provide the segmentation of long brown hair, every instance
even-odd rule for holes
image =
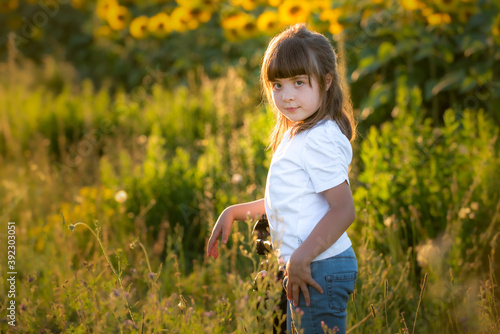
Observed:
[[[274,152],[282,138],[285,131],[291,128],[291,136],[311,128],[319,121],[323,119],[331,119],[336,121],[343,134],[351,141],[355,139],[356,133],[356,125],[350,100],[344,93],[337,69],[337,57],[331,45],[326,37],[319,33],[308,30],[304,24],[297,24],[290,27],[276,36],[271,40],[264,56],[260,78],[262,87],[268,101],[272,105],[276,118],[276,123],[270,136],[270,146]],[[300,75],[307,75],[310,80],[311,75],[318,81],[322,101],[319,110],[303,121],[293,123],[280,113],[274,105],[272,95],[272,81],[279,78],[289,78]],[[328,73],[333,77],[330,86],[326,91],[327,84],[326,79]]]

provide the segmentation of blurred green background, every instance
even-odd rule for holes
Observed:
[[[0,2],[0,214],[5,227],[0,233],[7,241],[7,221],[16,221],[17,331],[28,333],[169,332],[257,333],[271,331],[274,294],[263,304],[264,291],[252,291],[252,279],[262,266],[252,247],[251,222],[235,223],[233,237],[217,262],[204,257],[206,241],[219,213],[228,205],[263,197],[271,152],[265,148],[274,117],[262,97],[258,81],[260,61],[271,37],[289,24],[304,22],[330,39],[339,57],[339,67],[348,87],[359,125],[350,174],[358,219],[348,231],[358,256],[360,270],[355,295],[348,305],[350,332],[375,333],[496,333],[500,327],[499,303],[500,167],[499,147],[500,105],[500,4],[494,0],[383,1],[213,0],[115,1],[55,0],[23,1],[8,0]],[[2,330],[15,330],[4,321],[7,304],[0,304]],[[7,255],[0,259],[2,277],[6,276]],[[6,301],[7,282],[2,279],[0,293]],[[268,288],[279,293],[279,285]]]

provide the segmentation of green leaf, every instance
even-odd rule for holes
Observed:
[[[464,93],[471,90],[477,86],[477,83],[475,79],[469,76],[468,76],[461,82],[459,91],[460,93]]]
[[[376,82],[371,88],[368,98],[363,101],[362,108],[370,107],[371,108],[376,108],[389,102],[392,96],[393,84],[389,83],[384,84],[380,82]]]
[[[378,51],[378,60],[382,63],[384,63],[391,59],[394,53],[394,46],[391,42],[385,41],[379,46]]]
[[[352,73],[351,78],[355,81],[360,77],[376,70],[380,67],[381,64],[377,61],[373,55],[369,55],[369,56],[362,58],[357,69]]]
[[[416,55],[414,56],[414,60],[417,61],[428,57],[433,55],[434,51],[432,46],[430,45],[424,45],[424,46],[420,48]]]

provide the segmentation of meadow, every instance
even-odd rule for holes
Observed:
[[[0,98],[6,108],[2,115],[2,221],[16,221],[17,259],[17,327],[9,327],[10,332],[34,333],[167,332],[253,333],[271,331],[271,316],[280,288],[270,275],[255,292],[252,282],[264,259],[255,254],[251,232],[253,221],[235,223],[231,239],[218,261],[204,256],[205,242],[219,212],[227,205],[262,196],[271,152],[264,148],[273,117],[233,71],[216,80],[205,78],[198,84],[169,91],[156,84],[139,99],[128,93],[107,94],[106,90],[95,90],[88,81],[77,87],[67,82],[58,94],[37,83],[49,80],[53,72],[38,70],[27,62],[23,69],[4,64],[2,73],[15,73],[16,80],[3,81]],[[499,182],[500,159],[498,152],[498,127],[482,112],[448,110],[442,127],[434,127],[418,113],[422,92],[400,84],[397,111],[393,120],[372,128],[354,144],[356,158],[350,173],[357,211],[357,221],[348,229],[359,259],[359,275],[354,296],[349,303],[349,327],[351,333],[496,333],[499,327],[498,292],[497,288],[500,211]],[[272,256],[266,266],[271,274],[277,269]],[[2,277],[6,277],[5,255],[2,260]],[[265,294],[265,285],[270,284],[270,298]],[[2,280],[2,294],[6,289],[6,280]],[[8,329],[3,316],[2,331]],[[0,310],[6,315],[6,304]]]
[[[271,152],[266,146],[274,117],[257,84],[260,58],[270,36],[287,24],[304,21],[328,36],[340,56],[339,66],[351,95],[360,129],[349,174],[356,207],[356,220],[348,231],[358,258],[359,272],[355,292],[348,304],[348,333],[500,333],[499,253],[500,249],[500,85],[500,13],[496,1],[421,0],[340,2],[283,0],[117,1],[111,0],[58,2],[46,7],[35,1],[8,1],[0,7],[0,72],[0,248],[0,333],[271,333],[274,313],[282,287],[275,282],[276,258],[256,255],[251,220],[235,222],[232,235],[217,260],[206,258],[206,242],[220,212],[228,205],[263,197]],[[15,240],[15,257],[9,258],[6,249]],[[254,277],[264,268],[269,274],[254,284]],[[7,280],[15,269],[15,285]]]

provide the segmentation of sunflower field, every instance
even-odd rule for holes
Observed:
[[[205,257],[207,239],[220,212],[228,205],[263,198],[271,152],[266,148],[273,123],[272,111],[262,99],[258,78],[262,56],[271,37],[289,25],[301,21],[328,37],[339,56],[339,68],[346,82],[359,125],[350,172],[351,187],[356,205],[356,220],[348,231],[358,258],[359,272],[355,293],[348,304],[348,333],[500,333],[500,92],[500,3],[495,0],[174,0],[4,0],[0,5],[0,333],[272,333],[284,318],[274,314],[282,288],[275,281],[276,259],[256,255],[252,231],[254,221],[235,222],[230,240],[217,260]],[[269,274],[254,283],[254,277],[264,268]]]

